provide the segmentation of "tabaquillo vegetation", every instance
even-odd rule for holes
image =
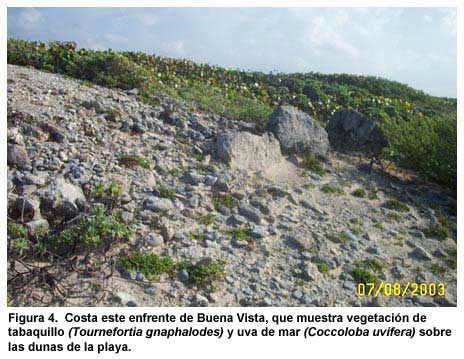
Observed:
[[[101,51],[78,49],[55,42],[47,44],[13,39],[9,39],[7,57],[10,64],[29,66],[42,70],[65,75],[99,85],[124,89],[138,89],[141,101],[157,105],[159,97],[167,95],[191,105],[193,109],[221,114],[233,120],[240,120],[255,123],[257,129],[264,129],[272,109],[277,105],[290,104],[308,113],[324,125],[336,111],[343,109],[353,109],[377,121],[391,144],[383,155],[401,166],[411,169],[456,192],[457,150],[457,100],[453,98],[435,97],[398,82],[376,77],[344,74],[298,73],[289,74],[256,72],[228,69],[190,61],[163,57],[136,52],[116,52],[112,50]]]

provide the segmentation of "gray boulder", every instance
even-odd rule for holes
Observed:
[[[45,217],[52,218],[58,217],[68,219],[75,217],[81,211],[86,207],[87,203],[86,199],[81,187],[73,184],[67,181],[63,178],[57,178],[52,180],[46,190],[40,193],[41,205],[41,209]]]
[[[319,125],[310,115],[291,106],[281,106],[276,108],[270,117],[267,126],[267,131],[272,132],[279,141],[282,152],[286,154],[291,154],[306,153],[323,159],[327,158],[329,147],[329,143],[327,134],[324,128]]]
[[[330,119],[326,129],[328,134],[331,147],[337,151],[346,152],[356,152],[365,154],[371,156],[377,156],[381,153],[382,149],[389,145],[388,141],[375,121],[354,110],[347,110],[345,109],[338,112]]]
[[[283,159],[278,141],[267,133],[262,136],[258,136],[247,132],[227,132],[217,137],[216,145],[216,153],[218,158],[224,162],[229,164],[231,168],[235,168],[247,170],[253,170],[257,171],[266,169],[270,166],[283,161]]]

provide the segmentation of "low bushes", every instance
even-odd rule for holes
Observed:
[[[8,63],[26,66],[32,66],[38,69],[63,74],[83,80],[94,82],[100,85],[110,87],[116,87],[124,89],[140,88],[145,86],[148,82],[149,74],[147,70],[126,58],[122,54],[116,53],[111,50],[103,51],[92,51],[84,49],[77,50],[73,50],[61,47],[58,43],[51,42],[48,46],[40,43],[9,39],[8,44],[8,53],[7,55]]]
[[[422,172],[435,181],[453,190],[456,190],[457,182],[457,122],[454,116],[439,116],[432,118],[420,115],[410,116],[407,120],[389,120],[384,123],[383,128],[391,144],[391,148],[396,159],[400,165]]]

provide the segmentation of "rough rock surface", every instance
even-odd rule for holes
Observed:
[[[375,121],[354,110],[348,110],[344,109],[334,114],[326,128],[332,149],[344,152],[360,152],[367,155],[377,155],[381,153],[382,149],[388,146],[388,142]]]
[[[291,106],[281,106],[276,108],[270,117],[266,129],[274,134],[279,141],[283,153],[286,154],[304,153],[325,159],[328,155],[329,147],[329,142],[325,129],[321,126],[309,115]]]
[[[77,215],[86,205],[86,198],[80,186],[71,183],[62,178],[55,178],[50,181],[48,188],[43,191],[38,190],[41,201],[41,205],[42,213],[47,217],[63,217],[69,219]]]
[[[43,218],[56,201],[47,202],[44,192],[50,192],[50,200],[59,198],[73,210],[85,214],[86,208],[80,206],[83,192],[89,207],[94,201],[96,185],[115,181],[121,184],[121,192],[110,207],[128,226],[131,236],[109,248],[104,257],[76,257],[77,272],[61,270],[54,275],[69,292],[65,299],[42,284],[26,295],[16,294],[11,300],[13,305],[122,306],[356,306],[379,305],[393,306],[456,305],[456,222],[454,198],[440,187],[416,180],[407,172],[393,172],[388,176],[374,172],[369,174],[358,169],[359,158],[330,152],[325,176],[317,176],[307,169],[281,166],[273,178],[260,172],[238,170],[214,158],[215,139],[219,134],[239,131],[241,125],[215,114],[190,111],[189,107],[162,96],[157,107],[141,103],[135,93],[89,85],[61,76],[16,66],[8,66],[8,144],[23,144],[28,154],[29,165],[24,167],[12,163],[8,164],[8,222],[23,223],[31,233],[49,225],[51,231],[64,221],[60,218]],[[179,261],[224,260],[226,276],[211,286],[198,286],[190,284],[192,273],[185,269],[151,282],[139,271],[126,272],[115,266],[123,251],[154,253]],[[353,270],[357,264],[375,259],[383,266],[377,277],[389,282],[446,283],[446,297],[426,299],[409,297],[385,297],[378,299],[357,296]],[[425,231],[438,223],[449,223],[449,239],[438,240]],[[398,212],[384,207],[385,202],[393,197],[407,204],[409,212]],[[130,153],[144,159],[144,166],[122,163],[119,156]],[[235,240],[233,230],[249,234],[247,240]],[[358,189],[366,190],[366,197],[357,197],[351,194]],[[218,205],[218,198],[228,199],[228,205]],[[335,193],[326,190],[336,186],[344,191]],[[92,263],[99,263],[97,271]]]
[[[266,133],[262,136],[258,136],[247,132],[227,132],[218,136],[216,143],[216,152],[219,159],[229,164],[231,168],[259,171],[284,161],[280,149],[279,142],[272,136]]]

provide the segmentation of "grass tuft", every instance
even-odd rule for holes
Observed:
[[[311,171],[322,177],[326,174],[326,172],[322,166],[319,160],[314,156],[307,155],[303,158],[302,163],[302,167]]]
[[[223,196],[217,196],[213,197],[212,202],[215,209],[217,211],[222,207],[226,207],[230,209],[234,208],[238,206],[238,202],[236,199],[235,200],[231,194],[227,194]]]
[[[327,194],[337,195],[337,196],[346,194],[345,193],[344,190],[339,187],[335,186],[332,186],[328,184],[326,184],[322,186],[321,191]]]
[[[450,232],[449,229],[441,225],[434,225],[436,226],[431,226],[423,229],[423,233],[424,233],[426,237],[428,237],[440,240],[445,240],[450,236]]]
[[[397,199],[390,199],[385,202],[385,207],[389,209],[394,210],[398,212],[409,212],[410,210],[408,206],[402,202]]]
[[[320,273],[325,274],[326,274],[330,271],[330,267],[325,263],[317,263],[316,265]]]

